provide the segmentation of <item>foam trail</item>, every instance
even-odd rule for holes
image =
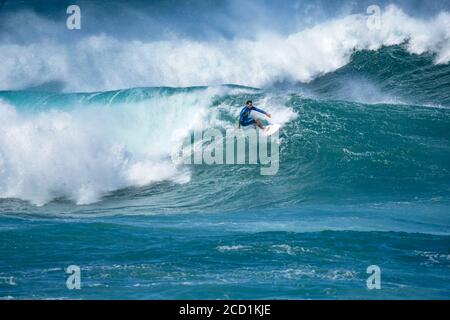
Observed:
[[[450,14],[445,11],[426,21],[410,17],[397,7],[392,5],[382,11],[380,30],[367,28],[367,15],[350,15],[325,22],[299,32],[287,35],[261,33],[253,40],[244,39],[204,41],[185,40],[143,41],[139,40],[125,41],[106,35],[91,35],[74,42],[50,40],[20,44],[8,42],[0,43],[0,89],[20,89],[52,82],[64,83],[66,91],[98,91],[143,86],[171,86],[216,85],[232,83],[259,87],[286,80],[307,82],[322,74],[334,71],[348,63],[354,49],[360,50],[364,49],[375,50],[384,45],[395,45],[408,41],[407,49],[410,53],[419,54],[426,52],[435,54],[435,63],[447,63],[450,59]]]

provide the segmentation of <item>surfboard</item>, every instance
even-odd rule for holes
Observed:
[[[264,133],[268,136],[269,136],[279,131],[280,127],[280,125],[278,124],[270,124],[265,127]]]

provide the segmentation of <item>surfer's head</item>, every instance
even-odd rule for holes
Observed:
[[[252,107],[253,106],[252,101],[253,100],[248,100],[247,99],[246,104],[248,107]]]

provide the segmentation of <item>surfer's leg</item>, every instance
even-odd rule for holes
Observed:
[[[241,121],[241,126],[248,126],[256,123],[257,122],[253,119],[248,119],[246,120],[242,122]]]
[[[256,124],[260,129],[264,129],[264,128],[261,123],[258,119],[256,119],[254,120]]]

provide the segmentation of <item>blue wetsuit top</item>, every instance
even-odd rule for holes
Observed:
[[[253,119],[250,115],[251,112],[254,111],[259,112],[264,114],[268,114],[266,112],[262,110],[255,107],[250,108],[247,106],[243,106],[245,107],[241,110],[239,120],[240,125],[245,126],[247,126],[256,123],[255,119]]]

